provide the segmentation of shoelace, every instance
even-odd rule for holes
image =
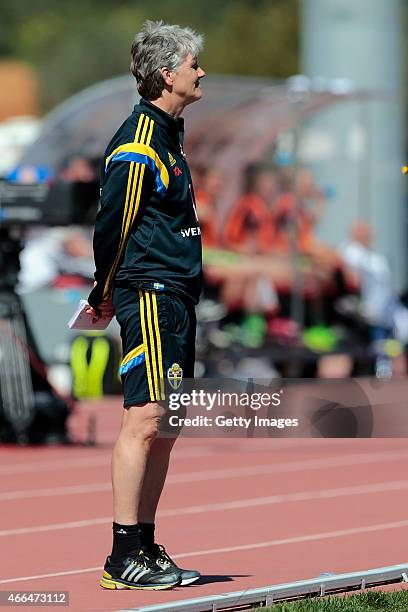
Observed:
[[[158,544],[154,544],[153,546],[153,550],[155,554],[156,558],[167,562],[171,564],[172,565],[174,565],[174,563],[170,557],[167,553],[164,546]]]
[[[153,569],[156,564],[155,562],[145,551],[141,550],[138,555],[138,557],[133,559],[133,564],[140,567],[144,569]]]

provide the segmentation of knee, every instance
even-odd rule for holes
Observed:
[[[135,432],[137,437],[142,440],[142,442],[148,445],[151,445],[157,436],[159,431],[160,421],[160,417],[151,417],[144,422],[141,426],[139,432]]]
[[[134,412],[129,414],[122,424],[121,434],[136,441],[136,440],[142,443],[142,444],[150,446],[156,438],[158,434],[162,417],[162,412],[158,407],[154,406],[151,410],[141,410],[137,412],[138,407],[135,407]]]

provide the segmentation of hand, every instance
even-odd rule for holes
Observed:
[[[95,323],[101,318],[110,318],[115,315],[115,310],[113,305],[110,300],[105,300],[99,304],[97,310],[91,306],[85,310],[86,313],[92,316],[92,322]]]
[[[92,320],[93,323],[96,323],[100,317],[105,318],[111,318],[115,313],[115,309],[113,304],[111,300],[103,300],[96,309],[91,306],[86,310],[86,313],[91,315],[93,319]],[[98,284],[95,280],[94,287]]]
[[[92,307],[90,306],[85,310],[86,314],[92,315],[92,323],[96,323],[100,317],[100,313]]]
[[[115,309],[113,304],[111,300],[104,300],[99,304],[98,308],[101,313],[101,316],[104,317],[108,318],[114,316],[115,312]]]

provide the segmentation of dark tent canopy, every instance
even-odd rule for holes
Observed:
[[[311,92],[308,88],[305,77],[296,77],[282,85],[269,80],[239,77],[216,76],[204,78],[203,87],[204,95],[201,101],[188,107],[185,112],[186,128],[186,139],[185,148],[191,163],[207,167],[217,167],[227,178],[222,196],[223,205],[227,205],[239,190],[239,179],[245,166],[263,159],[265,155],[273,146],[279,134],[293,128],[295,124],[339,100],[361,98],[361,94],[346,90],[316,91]],[[57,173],[65,161],[76,154],[89,158],[102,158],[106,146],[113,134],[127,116],[139,98],[133,77],[121,76],[92,86],[66,101],[45,117],[39,138],[25,152],[20,164],[33,164],[47,167]]]

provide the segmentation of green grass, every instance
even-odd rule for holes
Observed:
[[[363,594],[343,597],[332,596],[327,598],[313,598],[291,603],[280,603],[267,608],[255,608],[252,610],[261,610],[264,612],[408,612],[408,591],[400,591],[388,593],[372,591]]]

